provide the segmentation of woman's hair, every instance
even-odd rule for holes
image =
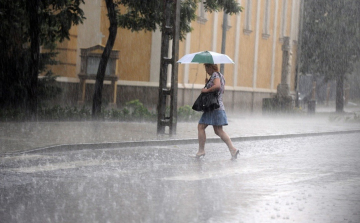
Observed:
[[[204,64],[205,67],[212,67],[210,68],[214,69],[214,71],[218,72],[219,70],[217,64]]]

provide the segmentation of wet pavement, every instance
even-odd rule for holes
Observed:
[[[172,141],[172,144],[183,143],[195,143],[197,140],[197,122],[178,122],[177,127],[177,134],[171,137],[167,135],[156,135],[157,124],[153,122],[101,122],[85,121],[83,122],[0,122],[0,156],[17,152],[29,151],[46,148],[54,149],[59,148],[65,149],[78,148],[100,148],[111,144],[115,147],[127,146],[136,142],[143,142],[143,145],[152,144],[160,144],[166,142]],[[346,114],[341,116],[333,114],[334,107],[320,107],[316,110],[322,111],[313,115],[303,114],[299,114],[294,116],[286,115],[278,115],[268,116],[259,114],[247,115],[240,115],[228,114],[228,125],[224,129],[232,139],[241,141],[250,137],[258,137],[279,135],[300,134],[308,134],[328,132],[338,132],[360,130],[360,123],[359,118],[354,122],[354,115],[360,116],[360,106],[345,107]],[[210,126],[207,130],[207,140],[218,139]]]
[[[242,151],[238,160],[232,161],[224,143],[210,143],[206,145],[206,155],[204,159],[197,160],[192,157],[196,152],[197,144],[161,146],[133,147],[59,152],[47,152],[11,155],[0,158],[0,216],[1,222],[164,222],[316,222],[321,223],[338,222],[360,222],[360,155],[359,151],[360,133],[354,133],[234,142],[235,146]]]
[[[359,151],[360,137],[360,122],[353,118],[360,110],[356,107],[339,117],[324,107],[322,112],[311,115],[304,114],[295,116],[281,115],[270,116],[254,115],[228,115],[229,126],[223,127],[241,153],[240,158],[232,162],[226,145],[218,139],[210,126],[207,131],[206,157],[198,161],[193,157],[197,150],[197,122],[178,122],[177,134],[171,137],[156,134],[156,123],[116,122],[0,122],[0,222],[223,222],[321,222],[360,222],[360,155]]]

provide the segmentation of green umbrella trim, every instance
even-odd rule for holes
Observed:
[[[192,61],[192,62],[203,63],[214,64],[213,58],[211,54],[207,51],[206,51],[199,53],[195,55]]]

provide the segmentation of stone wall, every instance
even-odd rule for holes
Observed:
[[[262,113],[262,99],[270,96],[271,93],[265,92],[256,92],[227,89],[223,97],[224,104],[227,112],[232,113]],[[128,101],[139,99],[151,112],[156,112],[156,110],[158,99],[158,86],[139,86],[117,85],[117,108],[121,109]],[[79,92],[79,83],[60,82],[58,83],[62,90],[62,94],[48,104],[51,106],[55,105],[68,106],[77,106],[80,97]],[[192,105],[200,93],[200,89],[186,89],[178,87],[178,107],[186,105]],[[94,89],[94,84],[88,83],[86,85],[85,106],[92,107],[92,100]],[[103,104],[107,106],[111,93],[111,86],[108,84],[104,84],[103,93]]]

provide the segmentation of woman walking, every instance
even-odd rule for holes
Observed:
[[[222,96],[224,92],[225,88],[225,81],[224,77],[218,70],[218,66],[215,64],[205,64],[205,68],[206,72],[210,77],[210,79],[206,78],[207,83],[204,89],[202,89],[201,93],[214,92],[219,91],[218,98],[219,103],[220,107],[212,111],[204,112],[199,121],[198,126],[198,133],[199,149],[195,157],[198,158],[205,156],[205,148],[206,134],[205,130],[207,126],[212,125],[215,133],[217,135],[225,142],[229,149],[232,159],[237,159],[239,152],[233,145],[231,139],[223,129],[223,125],[228,125],[227,121],[227,117],[225,112],[225,108],[222,100]]]

